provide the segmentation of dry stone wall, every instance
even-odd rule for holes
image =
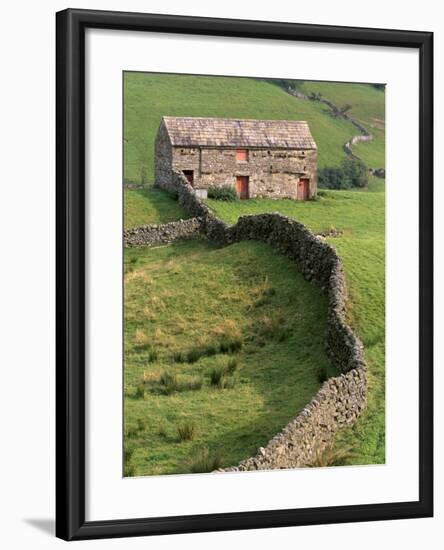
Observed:
[[[294,89],[289,88],[288,91],[289,94],[297,98],[305,100],[313,100],[318,101],[326,105],[331,109],[332,113],[340,113],[339,116],[354,125],[361,133],[352,137],[351,139],[344,143],[343,148],[347,155],[356,160],[361,160],[360,157],[353,152],[352,146],[361,142],[368,142],[374,139],[374,138],[370,131],[360,122],[355,118],[347,113],[341,113],[339,107],[329,100],[320,96],[313,95],[315,96],[310,97]],[[370,172],[377,177],[381,178],[385,178],[385,169],[381,168],[369,168]]]
[[[164,224],[156,225],[145,225],[125,230],[123,234],[125,247],[151,246],[158,244],[175,242],[175,240],[191,238],[200,230],[201,223],[199,219],[195,218],[185,220],[181,220]]]
[[[326,350],[333,363],[341,374],[326,381],[308,405],[286,426],[252,457],[243,460],[240,464],[224,471],[237,471],[300,467],[309,465],[327,448],[332,445],[335,435],[339,429],[351,425],[367,405],[367,367],[361,342],[347,322],[347,289],[341,260],[336,251],[323,237],[314,235],[307,227],[293,219],[274,213],[240,217],[235,226],[229,226],[219,219],[214,214],[196,195],[193,189],[182,174],[175,172],[171,180],[159,186],[177,194],[179,202],[189,213],[199,219],[199,228],[209,239],[225,245],[248,239],[265,242],[295,262],[306,279],[318,285],[328,295],[328,318],[326,340]]]
[[[360,142],[367,142],[372,140],[374,136],[370,135],[357,135],[355,136],[354,136],[348,141],[343,146],[346,153],[351,157],[357,160],[360,160],[360,157],[356,155],[353,151],[352,146]]]

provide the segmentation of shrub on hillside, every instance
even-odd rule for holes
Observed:
[[[238,195],[233,187],[227,185],[220,187],[208,187],[208,198],[217,200],[230,201],[234,201],[238,199]]]
[[[345,159],[342,163],[342,168],[346,179],[351,182],[351,187],[367,187],[369,180],[369,176],[368,169],[365,163],[361,160]]]
[[[317,101],[321,100],[322,96],[321,92],[313,92],[313,91],[309,93],[309,99],[313,101]]]
[[[349,189],[355,187],[363,188],[368,185],[369,178],[367,166],[361,160],[349,159],[344,159],[338,167],[325,167],[320,169],[318,173],[318,183],[320,188],[331,189]]]
[[[353,106],[349,104],[345,104],[345,105],[341,107],[333,106],[330,114],[335,118],[339,118],[345,115],[352,107]]]

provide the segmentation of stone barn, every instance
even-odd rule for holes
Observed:
[[[205,197],[209,187],[231,186],[235,188],[240,198],[245,199],[258,197],[289,198],[297,200],[309,200],[317,193],[317,148],[306,121],[238,119],[189,117],[174,117],[164,116],[157,134],[155,146],[155,175],[156,185],[166,188],[171,180],[173,170],[182,172],[199,195]]]

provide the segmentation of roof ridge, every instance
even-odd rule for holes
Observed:
[[[181,119],[204,120],[221,120],[244,121],[252,121],[256,122],[260,121],[267,122],[293,122],[309,124],[306,120],[280,119],[263,119],[247,118],[225,117],[212,117],[190,116],[183,116],[164,115],[161,119]]]

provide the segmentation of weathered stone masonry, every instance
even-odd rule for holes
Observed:
[[[200,230],[201,224],[199,219],[195,218],[185,220],[181,220],[164,224],[154,225],[145,225],[125,230],[123,234],[125,247],[151,246],[158,244],[174,242],[175,240],[191,238]]]
[[[240,464],[224,471],[238,471],[301,467],[308,465],[333,443],[336,431],[353,423],[367,404],[367,369],[362,344],[348,324],[346,314],[347,290],[341,261],[334,248],[321,237],[317,237],[302,224],[294,220],[276,213],[241,217],[236,225],[229,226],[215,216],[207,206],[202,203],[181,173],[175,172],[169,182],[160,186],[178,195],[179,203],[193,216],[199,219],[200,230],[210,239],[224,245],[247,239],[263,241],[296,262],[305,278],[317,284],[328,295],[328,327],[326,337],[326,350],[333,363],[342,374],[327,380],[308,405],[275,436],[252,457],[243,460]]]
[[[317,188],[317,149],[306,122],[302,121],[273,121],[187,118],[164,117],[157,134],[155,148],[155,177],[156,185],[167,184],[171,179],[173,171],[189,171],[192,175],[194,188],[206,190],[210,187],[230,186],[236,188],[238,176],[248,178],[248,198],[262,197],[299,199],[306,200],[315,196]],[[298,185],[301,180],[307,181],[308,186],[306,195],[298,194]],[[246,160],[238,160],[237,155],[239,148],[245,152]]]

